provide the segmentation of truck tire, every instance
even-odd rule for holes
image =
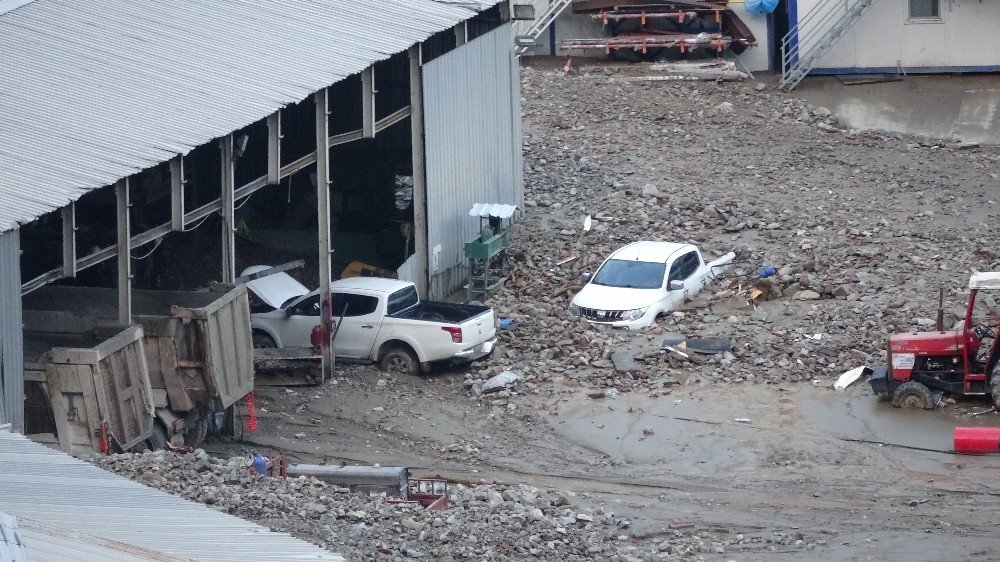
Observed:
[[[419,363],[413,352],[408,349],[400,347],[396,347],[387,351],[382,357],[380,362],[381,368],[385,371],[392,373],[401,374],[418,375],[420,368]]]
[[[208,424],[203,410],[197,409],[189,414],[185,420],[184,444],[189,447],[196,448],[200,446],[204,441],[208,432]]]
[[[149,450],[154,451],[165,449],[168,442],[167,432],[163,425],[157,421],[154,421],[151,436],[147,439],[146,443]]]
[[[934,409],[935,403],[931,391],[927,386],[919,382],[910,380],[900,385],[893,394],[892,401],[893,406],[901,408],[922,409]]]

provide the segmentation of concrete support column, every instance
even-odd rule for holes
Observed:
[[[128,325],[132,324],[131,274],[130,253],[131,249],[130,242],[130,220],[129,179],[126,178],[118,181],[115,185],[117,208],[117,249],[118,271],[117,287],[118,291],[118,320],[121,325]]]
[[[183,231],[185,227],[184,218],[184,183],[183,160],[183,156],[177,156],[169,162],[171,182],[171,229],[178,232]]]
[[[462,46],[468,42],[468,31],[467,22],[463,22],[458,24],[453,28],[456,39],[456,48]]]
[[[428,271],[427,195],[426,188],[426,164],[424,138],[424,113],[423,108],[421,50],[419,44],[409,48],[410,119],[411,129],[413,187],[413,222],[416,275],[415,282],[420,295],[426,299],[429,284]]]
[[[222,254],[222,269],[221,280],[225,283],[232,283],[235,278],[235,210],[234,191],[235,187],[233,149],[233,137],[230,133],[220,140],[221,158],[221,200],[222,206],[221,210],[222,218],[221,236]]]
[[[316,177],[318,220],[318,237],[319,279],[321,310],[320,324],[330,328],[332,318],[330,284],[332,279],[331,270],[331,228],[329,175],[328,92],[325,88],[315,94],[316,146]],[[322,382],[332,378],[335,357],[328,337],[322,346]]]
[[[375,134],[375,99],[374,76],[374,67],[370,66],[361,72],[362,84],[362,111],[363,115],[362,134],[364,138],[374,138]]]
[[[267,185],[278,185],[280,182],[280,148],[281,130],[280,111],[268,116],[267,120],[268,136],[268,157],[267,180]]]
[[[71,203],[62,209],[63,233],[63,277],[70,278],[75,277],[77,271],[76,260],[76,240],[75,235],[76,231],[75,220],[75,203]]]

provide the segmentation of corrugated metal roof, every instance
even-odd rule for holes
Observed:
[[[0,559],[4,562],[27,562],[27,556],[24,546],[24,537],[18,525],[17,520],[14,516],[0,512]]]
[[[66,560],[65,553],[78,548],[77,560],[151,559],[149,552],[190,560],[245,562],[249,560],[344,560],[341,556],[282,533],[273,532],[261,526],[117,476],[87,463],[29,440],[21,435],[0,430],[0,511],[18,516],[29,560],[56,561]],[[134,558],[122,558],[124,549]]]
[[[0,233],[63,206],[89,191],[109,184],[255,122],[286,106],[475,15],[476,10],[497,4],[497,0],[245,0],[164,0],[155,2],[136,0],[36,0],[0,15],[0,51],[4,57],[0,83],[0,219]]]

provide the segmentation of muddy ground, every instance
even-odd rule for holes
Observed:
[[[502,352],[474,366],[417,377],[390,375],[365,366],[342,366],[335,380],[316,387],[259,387],[256,394],[261,426],[238,442],[218,439],[205,448],[220,455],[280,450],[297,461],[410,466],[417,474],[437,474],[464,481],[498,481],[575,491],[575,502],[627,515],[635,521],[626,540],[651,542],[679,527],[734,539],[725,551],[699,554],[709,560],[835,559],[986,560],[1000,558],[998,457],[956,456],[950,452],[954,426],[1000,425],[996,414],[972,415],[989,407],[985,400],[963,399],[934,411],[904,411],[877,400],[863,380],[843,392],[830,388],[836,374],[861,362],[883,359],[884,333],[916,327],[934,314],[935,287],[947,282],[950,313],[960,308],[969,272],[997,266],[998,236],[988,226],[998,217],[997,149],[947,146],[945,142],[839,129],[835,119],[787,101],[767,84],[641,84],[627,79],[643,74],[642,67],[581,67],[565,77],[553,63],[524,70],[526,198],[531,202],[516,234],[520,234],[517,298],[496,297],[497,315],[518,318]],[[583,214],[638,209],[644,217],[654,210],[710,200],[743,211],[744,222],[691,220],[655,222],[608,221],[594,250],[635,237],[692,240],[717,253],[741,248],[745,275],[764,265],[791,265],[784,288],[804,289],[799,271],[810,271],[818,301],[778,298],[762,305],[778,319],[763,319],[750,308],[666,318],[649,330],[611,333],[558,318],[572,294],[553,294],[569,284],[587,264],[558,269],[554,258],[581,252],[579,226]],[[578,351],[543,353],[577,331],[590,341],[614,341],[614,347],[656,348],[663,331],[729,335],[735,341],[733,357],[704,364],[677,364],[651,358],[642,378],[631,378]],[[523,381],[500,397],[474,395],[472,383],[506,368],[522,374]],[[841,357],[832,361],[804,348],[802,335],[816,332],[833,341]],[[830,289],[843,283],[855,285],[845,296]],[[850,258],[851,275],[842,274],[837,264]],[[543,312],[532,321],[529,305]]]

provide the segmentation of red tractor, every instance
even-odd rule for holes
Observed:
[[[880,398],[889,399],[898,407],[933,409],[944,392],[961,395],[990,395],[996,404],[1000,405],[1000,348],[997,344],[1000,327],[1000,312],[993,306],[981,302],[977,310],[977,296],[980,291],[996,291],[1000,296],[1000,272],[974,273],[970,279],[970,292],[964,320],[961,326],[951,332],[943,330],[940,308],[938,319],[938,331],[894,334],[889,337],[887,365],[876,369],[870,379],[871,388]]]

